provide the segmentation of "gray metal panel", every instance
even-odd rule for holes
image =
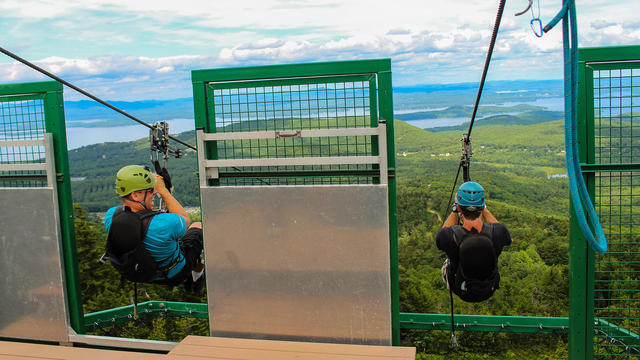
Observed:
[[[390,265],[387,187],[383,185],[336,185],[324,186],[201,187],[201,193],[211,336],[365,344],[391,345]]]
[[[0,220],[0,289],[4,290],[0,295],[0,337],[19,338],[58,341],[68,341],[69,323],[66,307],[59,241],[59,227],[57,203],[54,188],[0,188],[0,200],[3,210]]]

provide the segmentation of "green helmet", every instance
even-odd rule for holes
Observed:
[[[150,172],[149,167],[137,165],[129,165],[120,169],[117,174],[115,184],[117,194],[123,197],[128,195],[136,191],[144,190],[153,188],[156,182],[155,176]]]

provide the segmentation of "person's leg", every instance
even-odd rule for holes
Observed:
[[[204,267],[200,257],[203,247],[201,224],[199,221],[190,226],[186,233],[179,241],[181,251],[186,261],[183,269],[172,278],[153,282],[162,285],[174,286],[182,283],[188,291],[193,291],[193,285],[196,279],[200,278],[203,273]]]
[[[195,222],[190,225],[189,230],[192,229],[199,229],[199,237],[194,241],[199,241],[199,243],[201,250],[200,249],[201,252],[203,247],[202,228],[202,223],[200,222]],[[200,257],[194,262],[194,266],[192,270],[196,273],[201,273],[204,269],[204,263],[203,263],[201,258]]]
[[[180,244],[181,250],[187,261],[190,266],[190,276],[188,276],[185,282],[185,289],[191,292],[199,294],[204,289],[204,264],[201,259],[203,244],[202,226],[200,222],[196,222],[191,225],[184,236],[180,240]]]

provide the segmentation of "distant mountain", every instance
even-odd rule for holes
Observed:
[[[122,101],[114,101],[109,103],[148,123],[179,118],[193,118],[193,102],[191,98],[179,98],[181,99],[163,100],[150,100],[130,102]],[[67,126],[99,127],[131,125],[132,121],[124,116],[94,101],[88,100],[82,100],[80,101],[65,101],[65,115],[67,122]]]
[[[475,102],[477,95],[478,83],[460,83],[458,84],[435,84],[400,87],[394,87],[394,109],[422,109],[432,107],[444,107],[464,104],[471,107]],[[563,80],[514,80],[512,81],[493,81],[485,83],[480,104],[519,103],[531,102],[542,99],[563,97]]]
[[[551,111],[540,110],[536,111],[528,111],[521,114],[513,115],[497,115],[475,120],[474,127],[502,125],[527,125],[559,120],[563,119],[563,113],[558,111]],[[435,132],[439,132],[457,130],[467,130],[470,122],[466,122],[462,124],[455,126],[428,128],[429,131]]]
[[[559,79],[557,80],[518,80],[494,81],[486,82],[483,90],[491,93],[498,92],[507,93],[511,92],[534,91],[540,92],[551,91],[563,91],[563,81]],[[479,83],[468,83],[434,84],[429,84],[406,86],[397,86],[393,88],[394,93],[414,93],[418,92],[429,93],[443,91],[468,90],[473,90],[477,91]]]
[[[431,119],[457,117],[471,117],[473,110],[473,106],[454,105],[442,110],[424,111],[396,114],[394,118],[405,121]],[[492,114],[499,114],[516,113],[530,111],[544,110],[544,107],[525,104],[520,104],[513,106],[483,106],[478,108],[477,116],[480,117],[486,116]]]
[[[477,83],[459,83],[457,84],[431,84],[401,87],[394,87],[394,110],[403,110],[458,106],[465,109],[465,114],[471,111],[469,107],[473,105],[477,94]],[[522,103],[535,101],[541,99],[562,97],[562,82],[558,80],[531,81],[527,80],[516,80],[514,81],[494,81],[486,83],[482,96],[482,104]],[[122,101],[110,101],[111,104],[148,123],[166,120],[183,118],[190,119],[194,117],[193,103],[192,98],[180,98],[169,100]],[[65,113],[68,127],[103,127],[131,125],[132,121],[124,116],[96,102],[88,100],[65,101]]]

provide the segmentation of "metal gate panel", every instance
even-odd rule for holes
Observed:
[[[55,316],[69,316],[71,325],[75,331],[82,332],[82,310],[75,244],[74,224],[65,128],[62,84],[53,81],[0,85],[0,188],[7,188],[6,192],[33,193],[48,195],[48,188],[54,189],[55,207],[51,205],[49,199],[41,203],[39,198],[33,205],[21,201],[14,205],[23,212],[13,213],[13,209],[5,216],[19,223],[10,221],[3,224],[9,228],[0,227],[0,234],[7,236],[18,229],[20,221],[25,222],[25,235],[46,235],[43,231],[50,228],[51,217],[56,216],[58,229],[47,236],[60,242],[63,256],[57,260],[64,266],[63,275],[67,293],[66,300],[69,305],[65,312],[50,305],[48,311],[56,311]],[[25,284],[42,281],[47,282],[58,275],[37,261],[52,260],[40,258],[55,254],[54,249],[45,244],[44,252],[35,252],[33,259],[26,254],[16,254],[16,258],[26,260],[22,262],[8,262],[12,266],[19,265],[21,278]],[[36,213],[35,207],[40,205],[57,213],[44,215],[42,230],[39,224],[40,217],[30,215]],[[26,236],[22,241],[25,249],[42,240],[37,237]],[[14,317],[17,311],[28,311],[29,307],[8,309]],[[43,293],[42,306],[47,306],[49,297]],[[40,339],[60,338],[55,334],[49,334]],[[34,329],[34,334],[41,333],[40,329]],[[13,215],[23,214],[22,218]]]
[[[640,174],[637,169],[640,164],[640,90],[640,64],[626,64],[616,63],[612,68],[606,64],[592,66],[594,103],[594,149],[595,161],[598,166],[617,167],[595,173],[595,191],[596,207],[607,236],[609,250],[607,254],[596,256],[595,269],[595,330],[596,334],[594,358],[625,355],[632,357],[640,357],[640,205]]]
[[[0,246],[1,250],[0,255],[0,288],[5,290],[0,296],[0,337],[5,337],[57,341],[68,341],[69,323],[66,303],[59,242],[59,222],[55,189],[46,188],[0,188],[0,203],[8,209],[0,218]]]
[[[595,337],[587,333],[588,342],[593,341],[593,358],[603,359],[616,358],[640,358],[640,147],[640,47],[623,47],[580,49],[580,55],[584,81],[582,82],[583,126],[580,132],[582,147],[581,152],[582,170],[588,182],[594,203],[607,238],[608,250],[606,254],[591,254],[593,265],[584,264],[588,275],[593,270],[593,316],[591,320]],[[572,234],[572,241],[578,238]]]
[[[387,187],[382,185],[340,185],[333,186],[208,187],[201,190],[204,234],[211,334],[215,336],[391,345],[391,316],[390,297]]]
[[[397,236],[395,202],[395,180],[390,61],[386,59],[192,71],[197,138],[211,334],[218,336],[367,344],[399,344],[397,272]]]

